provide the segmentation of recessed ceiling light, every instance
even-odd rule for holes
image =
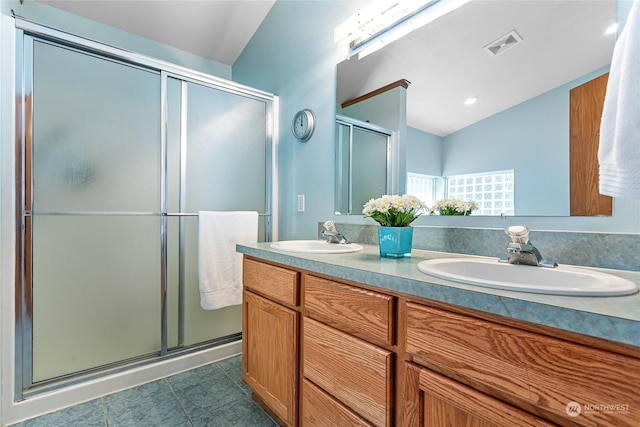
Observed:
[[[473,104],[477,102],[477,98],[476,97],[472,97],[467,99],[464,101],[464,104],[468,106]]]
[[[605,35],[615,34],[617,30],[617,23],[615,23],[606,28]]]

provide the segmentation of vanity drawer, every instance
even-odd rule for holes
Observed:
[[[303,375],[346,406],[376,426],[388,426],[392,424],[392,388],[393,354],[385,350],[311,319],[303,318]]]
[[[304,307],[305,315],[365,339],[374,339],[387,344],[394,344],[394,297],[306,274],[303,279],[304,293]]]
[[[309,381],[304,379],[302,385],[302,399],[301,422],[302,427],[330,426],[343,427],[341,426],[360,427],[370,427],[371,425],[321,389]]]
[[[551,418],[569,419],[574,425],[639,426],[640,422],[640,396],[637,387],[640,382],[640,360],[521,330],[408,302],[405,307],[406,351],[420,358],[416,361],[445,374],[464,381],[480,390],[537,407]],[[580,403],[581,413],[576,417],[568,417],[567,406],[572,402]],[[597,405],[616,405],[614,409]]]
[[[294,306],[299,305],[298,290],[299,273],[291,270],[249,259],[245,257],[243,261],[243,283],[244,287],[277,301]]]

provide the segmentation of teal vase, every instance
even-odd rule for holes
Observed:
[[[413,228],[409,226],[405,227],[392,227],[380,226],[378,230],[379,238],[379,248],[381,257],[396,258],[410,257],[412,244]]]

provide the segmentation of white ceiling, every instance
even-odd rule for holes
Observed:
[[[234,63],[273,5],[276,0],[83,0],[37,0],[37,1],[98,22],[210,59],[230,66]]]
[[[401,79],[412,82],[408,89],[407,120],[408,125],[440,136],[444,136],[610,63],[615,35],[604,36],[605,29],[615,21],[615,0],[586,1],[582,0],[501,0],[497,1],[475,0],[359,61],[356,56],[338,65],[338,104],[350,100]],[[524,41],[496,57],[492,57],[482,48],[515,28]],[[462,102],[469,97],[478,97],[477,103],[469,107]]]
[[[408,91],[408,125],[438,135],[443,136],[609,63],[615,36],[603,37],[604,29],[615,20],[615,0],[474,0],[464,6],[361,60],[354,58],[338,65],[337,101],[341,103],[401,79],[411,81]],[[36,0],[65,11],[229,65],[234,63],[276,0]],[[484,46],[514,29],[525,41],[493,59],[483,50]],[[478,101],[473,107],[465,107],[461,102],[471,96],[478,97]]]

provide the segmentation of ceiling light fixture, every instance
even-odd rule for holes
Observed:
[[[464,102],[465,105],[469,106],[476,103],[478,99],[475,97],[471,97],[467,99]]]
[[[334,29],[334,41],[340,45],[350,44],[349,57],[357,54],[360,59],[413,31],[460,7],[471,0],[386,0],[372,2],[369,6],[357,13]]]

